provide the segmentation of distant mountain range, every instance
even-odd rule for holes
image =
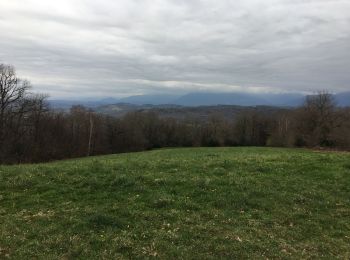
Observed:
[[[83,105],[92,108],[120,103],[124,103],[136,105],[163,105],[167,104],[192,107],[199,106],[229,105],[246,106],[268,106],[293,107],[301,105],[305,99],[305,95],[299,94],[275,94],[253,93],[219,93],[199,92],[197,93],[191,93],[180,96],[176,95],[144,95],[132,96],[118,99],[114,98],[107,98],[99,100],[50,100],[50,103],[53,108],[67,109],[74,105]],[[335,100],[339,106],[350,106],[350,92],[345,92],[343,93],[339,93],[335,95]]]
[[[339,106],[350,106],[350,92],[344,92],[342,93],[336,94],[335,97],[336,101]]]

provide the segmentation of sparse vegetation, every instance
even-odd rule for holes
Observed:
[[[315,152],[301,149],[253,148],[199,148],[158,150],[147,152],[113,155],[32,165],[0,166],[0,258],[21,259],[35,258],[44,259],[115,259],[159,257],[165,259],[215,259],[219,258],[318,259],[347,259],[350,255],[350,153]]]

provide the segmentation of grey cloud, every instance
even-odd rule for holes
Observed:
[[[0,0],[0,30],[4,32],[0,44],[0,62],[10,63],[16,66],[20,75],[32,81],[35,90],[46,92],[56,97],[87,96],[120,96],[152,93],[187,92],[199,90],[222,91],[233,91],[312,92],[322,88],[336,92],[350,90],[350,48],[350,2],[346,0],[315,0],[311,1],[279,0],[244,0],[230,1],[196,0],[191,1],[167,0],[99,0],[54,1],[28,0]]]

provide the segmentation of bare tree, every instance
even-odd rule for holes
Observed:
[[[14,67],[8,65],[0,64],[0,120],[3,118],[5,111],[11,107],[15,106],[17,102],[24,98],[30,88],[30,85],[28,81],[19,79],[16,74]]]
[[[331,146],[333,142],[331,137],[331,133],[334,129],[338,127],[337,107],[334,99],[333,95],[325,91],[321,91],[316,95],[312,95],[307,97],[304,105],[299,111],[299,115],[297,117],[298,127],[298,131],[302,138],[308,146]]]
[[[5,138],[6,128],[5,130],[6,121],[10,119],[15,114],[22,113],[21,106],[23,100],[27,94],[27,92],[30,88],[30,85],[28,81],[22,80],[17,77],[14,67],[9,65],[0,64],[0,147],[3,147],[3,143]]]

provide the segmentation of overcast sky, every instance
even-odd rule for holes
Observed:
[[[0,0],[0,63],[13,64],[17,69],[18,75],[31,81],[35,90],[47,93],[55,98],[124,96],[142,94],[167,93],[184,93],[196,91],[309,92],[326,89],[335,92],[350,91],[350,0],[170,0]]]

